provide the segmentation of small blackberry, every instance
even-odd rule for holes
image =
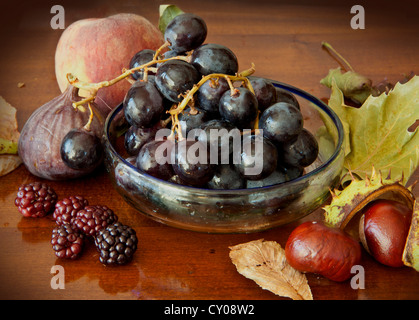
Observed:
[[[34,183],[24,184],[19,187],[15,201],[15,205],[17,206],[19,211],[23,216],[28,217],[43,217],[50,213],[54,208],[57,201],[57,196],[55,192],[51,187],[44,183],[38,182],[32,182]]]
[[[122,265],[127,263],[132,260],[132,258],[137,248],[138,241],[135,230],[128,226],[117,222],[99,231],[95,239],[95,245],[100,255],[99,259],[102,264],[109,265]]]
[[[88,204],[88,200],[81,196],[71,196],[61,200],[56,203],[55,208],[53,215],[55,222],[59,225],[68,224],[73,225],[75,219],[78,211],[84,209]]]
[[[107,226],[117,222],[118,218],[111,209],[105,206],[93,205],[89,205],[83,209],[78,211],[73,223],[74,227],[84,234],[90,236],[95,236],[98,231],[107,227]]]
[[[66,224],[55,227],[52,232],[51,244],[56,256],[59,258],[74,259],[78,258],[81,254],[83,248],[84,240],[84,235],[80,234],[77,230],[73,229],[69,224]]]

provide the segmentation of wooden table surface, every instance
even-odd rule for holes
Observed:
[[[238,273],[229,258],[229,246],[262,238],[279,242],[283,247],[289,234],[301,221],[259,233],[223,235],[206,234],[180,230],[160,224],[142,216],[129,206],[111,186],[109,178],[104,172],[78,180],[49,182],[60,198],[76,194],[84,195],[92,204],[106,204],[117,213],[121,221],[134,227],[139,237],[139,248],[132,263],[125,266],[113,268],[101,265],[93,245],[88,245],[82,257],[76,261],[64,261],[56,258],[49,242],[54,222],[51,217],[40,219],[23,218],[14,205],[17,189],[21,184],[42,180],[30,174],[23,165],[13,172],[0,178],[0,299],[267,299],[281,299]],[[228,45],[237,55],[242,69],[256,63],[256,75],[282,81],[301,88],[320,98],[327,98],[330,91],[318,82],[332,69],[339,65],[321,46],[322,41],[329,42],[350,61],[355,70],[366,75],[376,82],[386,78],[395,82],[402,74],[419,71],[419,36],[418,7],[414,1],[364,1],[254,1],[240,0],[218,1],[190,1],[182,0],[175,3],[185,11],[193,12],[205,18],[209,29],[207,41]],[[54,49],[63,30],[53,30],[50,26],[52,1],[17,1],[1,3],[0,18],[0,95],[17,108],[19,130],[34,110],[60,93],[54,74]],[[419,273],[409,268],[391,268],[378,264],[363,250],[362,263],[365,269],[365,289],[352,290],[349,282],[335,283],[319,276],[308,274],[308,281],[315,299],[419,299]],[[91,17],[102,17],[121,12],[132,12],[142,15],[157,25],[159,1],[84,1],[60,1],[65,9],[65,26],[76,20]],[[351,6],[362,3],[365,10],[365,30],[351,29]],[[64,266],[65,273],[65,289],[51,289],[51,268],[56,265]],[[302,221],[319,219],[321,210],[317,210]],[[22,89],[16,85],[20,82],[26,83]],[[413,179],[419,179],[417,171]]]

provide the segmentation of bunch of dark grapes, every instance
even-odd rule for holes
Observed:
[[[189,186],[216,189],[235,189],[261,187],[281,183],[303,175],[304,169],[315,161],[318,155],[318,144],[313,135],[305,129],[298,101],[291,93],[276,87],[266,79],[250,76],[254,71],[253,67],[239,74],[237,56],[223,44],[204,43],[207,35],[207,27],[203,19],[195,14],[184,13],[177,16],[168,24],[164,34],[166,42],[158,51],[144,50],[137,53],[129,63],[134,81],[123,102],[124,116],[130,127],[125,136],[125,147],[133,164],[141,171],[157,178]],[[158,135],[164,127],[166,135]]]

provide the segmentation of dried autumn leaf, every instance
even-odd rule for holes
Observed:
[[[384,177],[390,173],[394,180],[401,180],[404,185],[419,165],[419,140],[418,127],[413,131],[408,130],[419,118],[419,76],[415,76],[405,84],[397,83],[394,88],[388,94],[384,93],[377,97],[370,96],[359,109],[345,105],[343,94],[337,85],[333,83],[329,105],[338,115],[344,125],[345,135],[345,149],[346,153],[344,165],[346,169],[361,178],[372,175],[370,170],[374,167],[381,172]]]
[[[230,247],[230,257],[238,272],[244,276],[254,281],[264,289],[268,290],[280,296],[288,297],[294,300],[313,300],[312,294],[305,275],[291,267],[286,260],[285,252],[277,242],[271,241],[266,241],[260,239]]]

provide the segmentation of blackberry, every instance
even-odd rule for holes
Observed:
[[[24,184],[19,187],[15,201],[15,205],[17,206],[19,211],[23,216],[28,217],[43,217],[50,213],[54,208],[57,201],[57,195],[53,189],[48,185],[44,183],[38,182],[32,182],[34,183]]]
[[[78,211],[73,223],[74,227],[84,234],[90,236],[95,236],[98,231],[107,227],[107,226],[117,222],[118,218],[111,209],[105,206],[94,205],[90,205]]]
[[[68,224],[73,225],[75,219],[78,211],[85,208],[88,204],[88,200],[81,196],[71,196],[61,200],[56,203],[55,208],[53,215],[55,222],[59,225]]]
[[[59,258],[74,259],[78,258],[81,254],[83,248],[84,240],[84,236],[68,224],[64,224],[54,228],[52,232],[51,244],[56,256]]]
[[[128,226],[117,222],[99,231],[95,239],[95,245],[100,255],[99,259],[102,264],[109,265],[122,265],[131,261],[136,250],[138,241],[135,230]]]

